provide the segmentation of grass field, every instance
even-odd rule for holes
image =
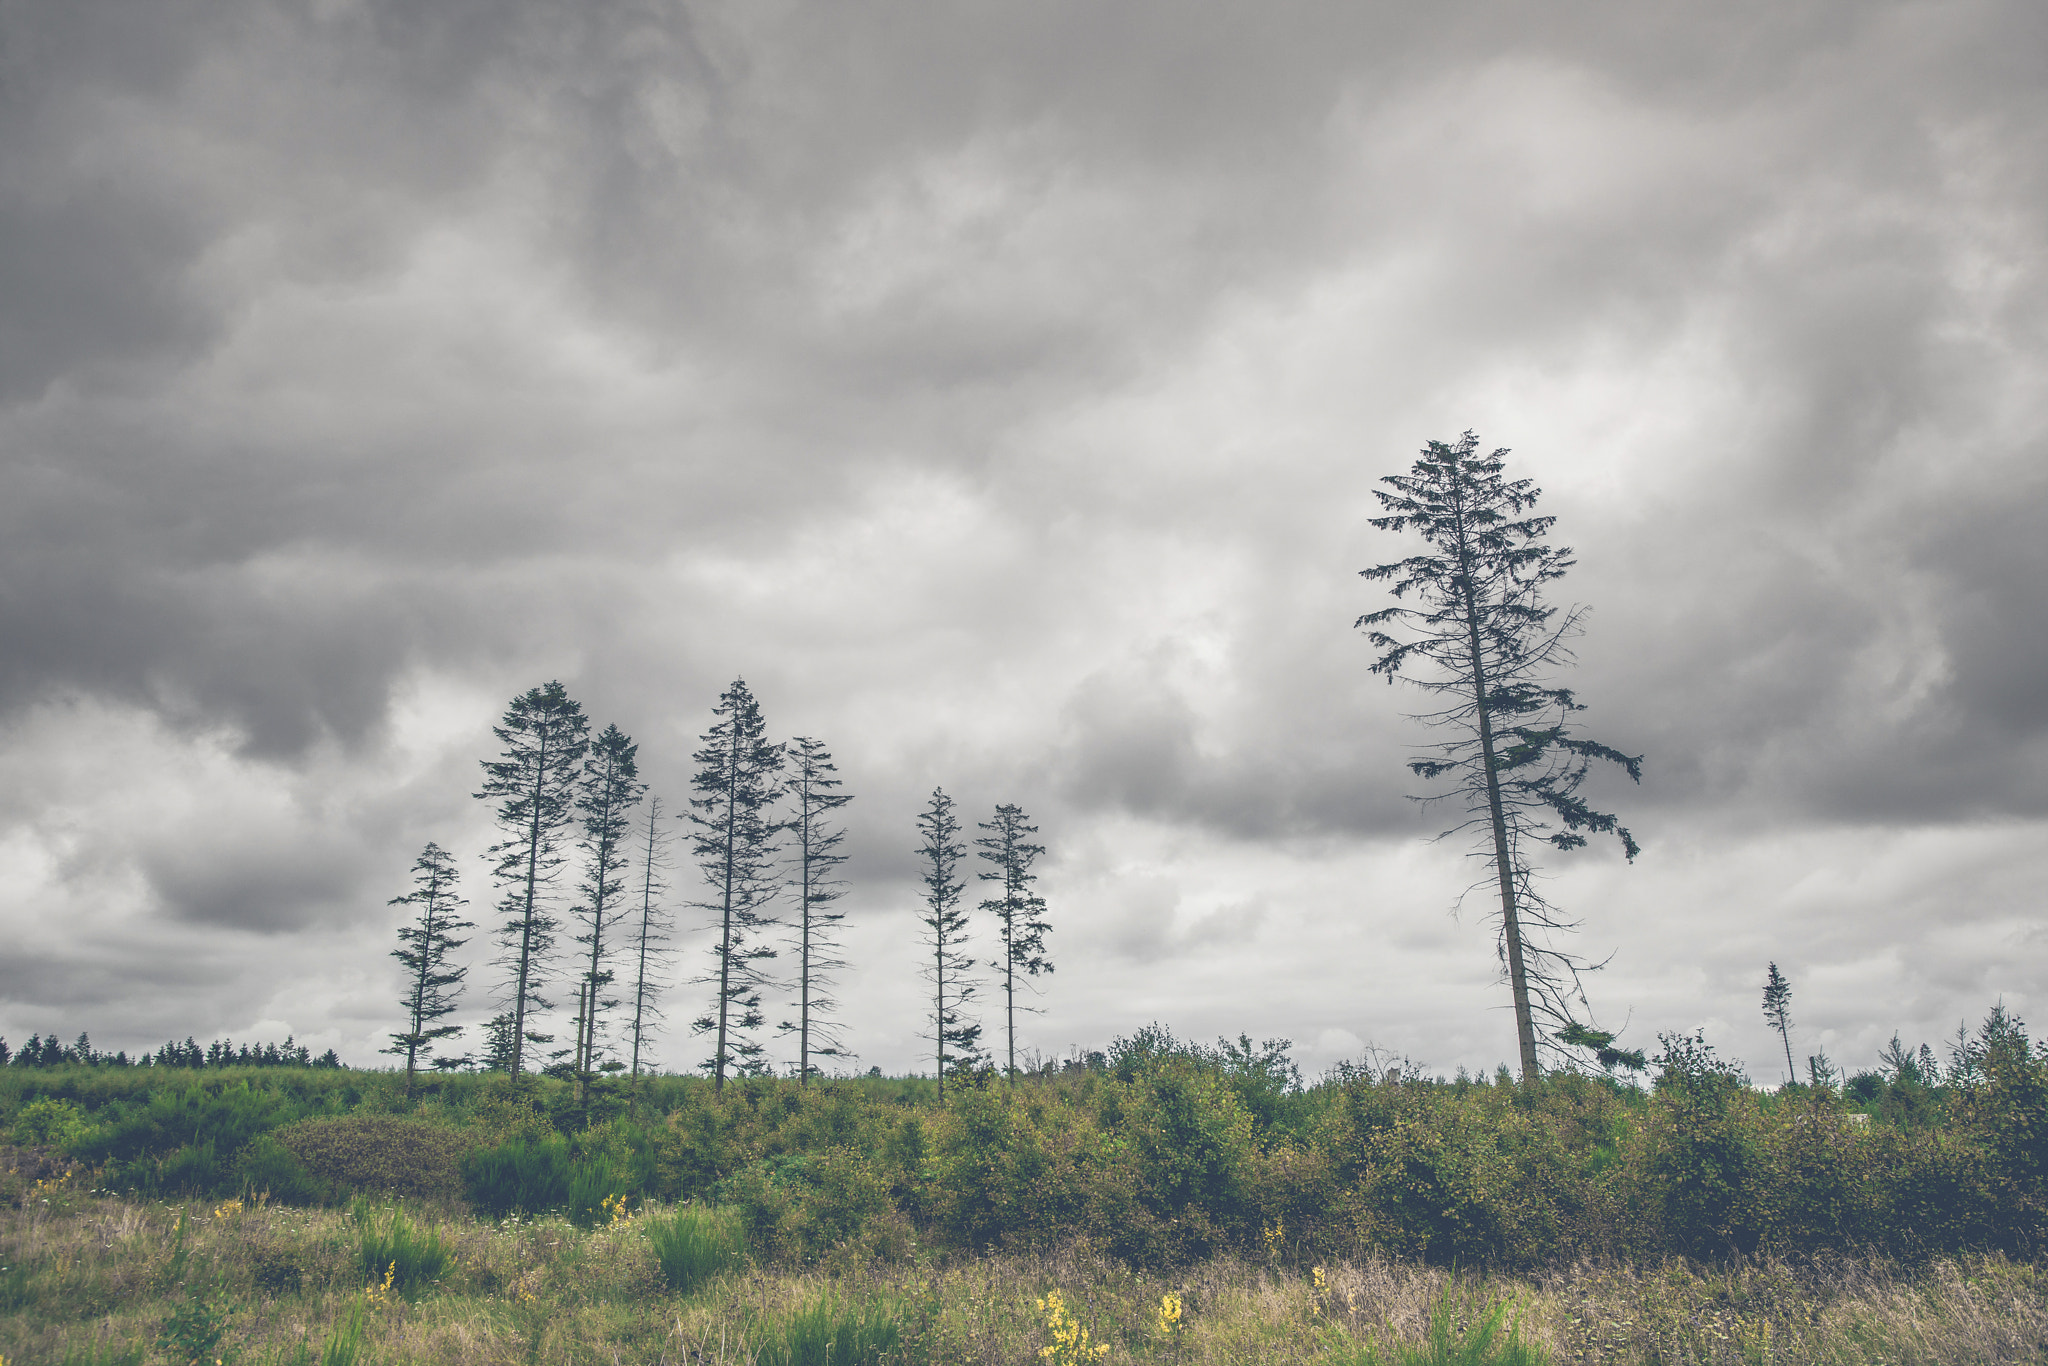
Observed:
[[[1441,1361],[1652,1363],[1998,1363],[2048,1360],[2048,1286],[2035,1267],[1994,1256],[1937,1260],[1915,1269],[1854,1257],[1641,1266],[1578,1264],[1531,1276],[1474,1275],[1375,1258],[1306,1268],[1230,1255],[1153,1275],[1075,1244],[1039,1255],[912,1255],[892,1261],[830,1259],[803,1269],[759,1265],[740,1255],[681,1291],[670,1285],[651,1234],[670,1227],[673,1210],[646,1206],[586,1232],[560,1219],[477,1220],[458,1210],[357,1202],[351,1209],[295,1209],[260,1203],[137,1202],[56,1181],[25,1185],[0,1218],[0,1354],[10,1366],[39,1363],[657,1363],[910,1361],[919,1363]],[[1069,1327],[1063,1356],[1046,1297],[1057,1291]]]

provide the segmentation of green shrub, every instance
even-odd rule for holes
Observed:
[[[714,1188],[718,1202],[733,1211],[752,1249],[765,1258],[811,1261],[840,1248],[857,1248],[870,1255],[894,1256],[904,1251],[903,1222],[885,1179],[866,1156],[847,1149],[830,1149],[817,1153],[771,1157],[751,1164]]]
[[[72,1101],[48,1098],[37,1098],[25,1104],[16,1115],[12,1129],[13,1141],[20,1144],[32,1144],[69,1150],[70,1145],[86,1133],[91,1126],[82,1107]]]
[[[794,1311],[763,1343],[755,1358],[763,1366],[874,1366],[895,1356],[901,1347],[900,1314],[894,1304],[879,1301],[856,1305],[829,1293]]]
[[[534,1213],[560,1208],[570,1200],[571,1164],[567,1140],[558,1136],[538,1141],[518,1139],[489,1148],[472,1150],[460,1160],[460,1177],[471,1204],[479,1211],[497,1218],[515,1212]]]
[[[358,1229],[358,1268],[368,1284],[383,1284],[388,1277],[391,1288],[410,1300],[435,1282],[446,1271],[454,1258],[437,1228],[417,1228],[398,1210],[393,1208],[380,1226],[370,1205],[358,1197],[351,1210]]]
[[[233,1083],[157,1078],[157,1088],[111,1101],[93,1112],[94,1126],[74,1140],[75,1155],[88,1162],[119,1164],[140,1175],[152,1158],[180,1148],[211,1144],[222,1159],[230,1159],[258,1135],[305,1113],[301,1102],[285,1092],[255,1089],[245,1081]]]
[[[272,1201],[297,1205],[312,1205],[324,1203],[333,1196],[331,1186],[316,1180],[296,1154],[273,1136],[268,1134],[259,1136],[244,1148],[233,1163],[233,1174],[240,1191],[249,1196],[267,1195]]]
[[[946,1111],[925,1128],[906,1120],[882,1147],[903,1162],[905,1196],[944,1240],[960,1247],[1048,1247],[1102,1223],[1121,1235],[1134,1227],[1130,1163],[1106,1160],[1104,1138],[1095,1114],[1066,1095],[1005,1086],[967,1086],[949,1096]],[[1104,1205],[1114,1213],[1103,1219]]]
[[[669,1216],[649,1218],[642,1224],[653,1246],[661,1277],[671,1289],[686,1294],[740,1264],[744,1255],[744,1241],[733,1220],[709,1208],[694,1205],[679,1209]]]
[[[1115,1158],[1131,1167],[1142,1203],[1151,1213],[1169,1224],[1175,1236],[1164,1250],[1174,1262],[1204,1256],[1217,1249],[1242,1207],[1242,1183],[1254,1150],[1251,1117],[1236,1092],[1211,1070],[1174,1057],[1142,1070],[1121,1099],[1121,1122],[1114,1143]]]
[[[277,1131],[274,1139],[298,1158],[316,1183],[325,1183],[335,1194],[370,1193],[443,1203],[458,1201],[465,1191],[460,1162],[469,1142],[459,1131],[414,1120],[378,1115],[356,1115],[306,1120]]]

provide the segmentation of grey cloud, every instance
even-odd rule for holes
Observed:
[[[1639,832],[2006,821],[2042,813],[2038,484],[2042,194],[2038,8],[2012,4],[1522,10],[1479,3],[1411,9],[860,5],[779,12],[751,5],[342,4],[130,7],[45,3],[8,10],[0,165],[0,715],[26,726],[71,690],[152,711],[193,742],[228,726],[251,773],[364,775],[390,759],[403,688],[429,677],[503,696],[550,675],[640,739],[651,776],[678,801],[710,700],[743,671],[780,728],[823,734],[853,783],[856,866],[897,916],[914,890],[909,816],[936,781],[964,806],[1020,799],[1068,849],[1095,823],[1120,820],[1227,855],[1393,850],[1443,824],[1410,804],[1408,699],[1373,682],[1349,620],[1374,604],[1352,571],[1399,552],[1362,528],[1371,479],[1403,468],[1422,439],[1476,424],[1544,485],[1584,563],[1567,587],[1595,607],[1578,672],[1592,734],[1650,757],[1644,787],[1611,794]],[[332,812],[337,831],[117,850],[176,916],[261,930],[369,914],[434,819],[460,827],[490,718],[476,720],[399,799]],[[1257,927],[1218,919],[1174,950],[1196,955]]]

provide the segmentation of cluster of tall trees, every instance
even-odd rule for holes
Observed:
[[[1017,1011],[1035,1008],[1017,1003],[1019,987],[1030,993],[1030,978],[1053,971],[1044,940],[1050,928],[1043,899],[1033,893],[1033,863],[1045,850],[1029,838],[1038,832],[1018,805],[998,805],[991,821],[977,824],[986,834],[973,842],[986,866],[977,879],[996,884],[995,894],[980,903],[980,909],[994,918],[999,957],[979,964],[970,947],[972,928],[962,902],[966,890],[961,871],[965,855],[952,799],[936,787],[918,821],[925,906],[920,919],[926,930],[927,958],[921,971],[931,990],[930,1033],[941,1096],[947,1076],[989,1065],[975,1008],[985,982],[979,974],[983,965],[1000,975],[1007,1074],[1016,1073]]]
[[[666,900],[669,852],[661,802],[639,778],[637,745],[613,724],[592,739],[584,712],[556,681],[517,696],[494,731],[501,751],[486,762],[477,798],[490,802],[500,838],[486,853],[496,896],[493,925],[498,1014],[485,1025],[480,1056],[436,1054],[461,1028],[445,1021],[458,1009],[470,967],[455,962],[470,930],[453,855],[430,842],[413,865],[413,889],[391,902],[411,912],[392,954],[405,969],[404,1026],[384,1051],[402,1058],[409,1092],[420,1067],[544,1070],[572,1078],[582,1092],[607,1071],[638,1073],[650,1061],[673,926]],[[842,969],[843,809],[850,801],[827,745],[813,736],[771,740],[758,702],[742,679],[721,694],[694,760],[691,794],[679,816],[701,881],[687,906],[701,915],[710,940],[703,970],[691,980],[708,998],[690,1028],[708,1047],[698,1066],[721,1088],[728,1077],[769,1074],[771,1037],[788,1049],[787,1069],[805,1081],[852,1057],[834,988]],[[1000,973],[1008,1065],[1015,1069],[1018,1012],[1029,1011],[1029,979],[1049,971],[1045,902],[1033,892],[1036,829],[1015,805],[998,806],[976,843],[996,892],[980,906],[994,918],[999,955],[985,964],[973,958],[960,871],[964,857],[950,798],[937,789],[919,824],[923,855],[938,862],[925,878],[932,1030],[940,1075],[987,1064],[970,1010],[988,966]],[[566,1047],[539,1026],[562,985],[574,992]]]
[[[568,1075],[584,1090],[597,1073],[639,1068],[656,1014],[652,1006],[669,925],[662,897],[665,848],[658,801],[637,812],[648,792],[638,775],[636,744],[614,724],[592,737],[584,711],[557,681],[516,696],[493,732],[501,752],[485,762],[477,798],[489,802],[501,837],[486,853],[497,899],[493,910],[500,1013],[485,1025],[482,1056],[430,1056],[461,1029],[444,1021],[458,1009],[469,969],[451,958],[477,924],[466,918],[453,855],[430,842],[415,862],[413,890],[391,902],[412,911],[392,955],[404,966],[406,1028],[391,1035],[387,1052],[403,1059],[408,1091],[422,1062],[444,1069],[481,1064],[518,1074],[531,1069],[534,1050],[557,1042],[538,1027],[541,1014],[556,1008],[548,993],[565,973],[574,997],[571,1040],[546,1055],[548,1069]],[[621,1004],[619,964],[630,952],[633,977],[625,1062],[615,1057],[610,1018]],[[565,929],[575,947],[564,964],[558,951]],[[573,899],[561,906],[564,879],[572,882]]]

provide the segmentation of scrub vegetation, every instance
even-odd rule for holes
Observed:
[[[1901,1048],[1889,1073],[1760,1092],[1697,1038],[1668,1038],[1648,1087],[1581,1073],[1429,1079],[1400,1064],[1348,1067],[1303,1086],[1281,1041],[1189,1045],[1158,1026],[1058,1066],[949,1079],[827,1079],[655,1077],[608,1079],[416,1074],[339,1069],[16,1066],[1,1070],[0,1357],[18,1362],[1141,1361],[1987,1362],[2037,1359],[2048,1347],[2048,1290],[2035,1265],[2048,1227],[2048,1066],[2017,1020],[1997,1010],[1941,1067]]]

